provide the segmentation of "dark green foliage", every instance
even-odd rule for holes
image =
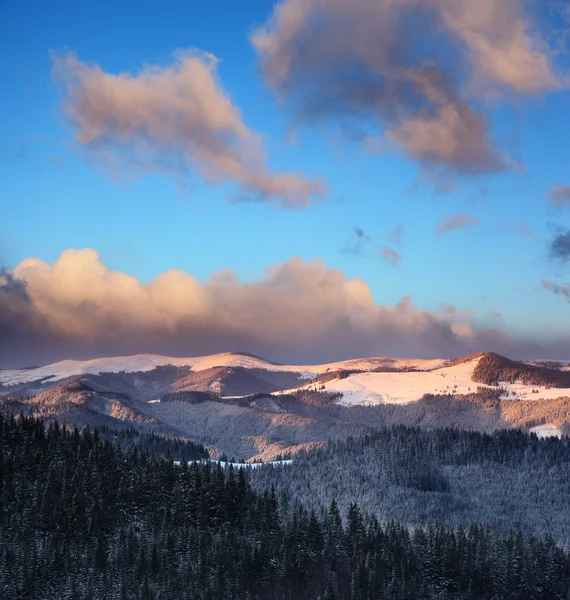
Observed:
[[[153,433],[145,433],[133,428],[117,430],[102,426],[97,429],[101,438],[108,439],[114,443],[119,445],[125,452],[132,447],[136,447],[140,451],[170,457],[178,461],[192,461],[210,457],[209,453],[203,444],[183,438],[180,438]]]
[[[296,454],[292,464],[285,468],[262,467],[251,471],[250,479],[255,489],[263,490],[273,485],[278,492],[298,501],[319,514],[335,499],[344,515],[352,502],[357,502],[361,509],[385,522],[395,520],[417,526],[430,522],[441,521],[450,527],[467,526],[473,522],[481,523],[506,533],[513,528],[520,528],[532,535],[551,535],[561,544],[570,544],[570,438],[554,438],[542,439],[514,430],[504,430],[489,434],[448,429],[427,430],[400,426],[380,430],[365,436],[330,442],[322,448]]]
[[[198,463],[176,467],[172,461],[131,448],[126,452],[96,432],[70,430],[27,417],[0,419],[0,599],[116,600],[315,600],[438,599],[551,600],[568,598],[570,578],[570,558],[549,538],[525,538],[518,530],[502,537],[479,525],[451,530],[439,524],[414,531],[395,522],[382,525],[363,514],[356,504],[351,504],[344,522],[338,505],[333,500],[322,517],[279,499],[273,488],[257,495],[248,484],[244,471]]]
[[[197,404],[209,401],[218,401],[218,396],[212,393],[200,391],[173,391],[162,395],[161,402],[168,402],[177,401],[192,404]]]

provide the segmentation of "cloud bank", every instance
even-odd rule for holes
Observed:
[[[163,171],[180,178],[194,171],[209,182],[233,182],[240,187],[239,199],[278,200],[284,207],[303,207],[325,192],[324,181],[311,181],[293,173],[275,173],[267,166],[262,137],[246,126],[238,109],[223,89],[217,77],[217,59],[211,55],[195,51],[178,53],[173,64],[167,67],[149,66],[136,75],[104,73],[99,66],[83,63],[74,54],[52,55],[54,79],[61,84],[65,94],[63,109],[74,131],[77,145],[99,161],[113,174]]]
[[[259,55],[264,78],[280,98],[292,105],[297,121],[317,124],[336,122],[369,145],[372,139],[383,134],[387,143],[397,146],[423,166],[445,178],[455,174],[489,173],[518,167],[495,144],[490,134],[490,126],[481,108],[488,100],[502,96],[535,94],[560,88],[561,82],[553,68],[550,49],[527,11],[529,3],[523,0],[297,0],[284,0],[275,7],[269,22],[254,32],[251,39]]]
[[[497,330],[477,330],[469,320],[475,313],[444,305],[443,310],[431,312],[417,308],[407,296],[394,305],[375,303],[368,285],[360,279],[350,278],[319,260],[309,262],[296,258],[271,266],[260,280],[250,283],[241,282],[231,270],[216,274],[202,284],[188,273],[178,270],[167,271],[145,285],[126,273],[109,270],[100,260],[96,250],[66,250],[53,265],[35,258],[25,259],[11,271],[0,274],[0,363],[3,367],[22,366],[61,359],[150,352],[184,356],[232,350],[245,350],[286,362],[320,362],[359,356],[398,355],[421,357],[456,356],[479,350],[494,350],[517,356],[522,352],[535,357],[537,349],[521,346]]]

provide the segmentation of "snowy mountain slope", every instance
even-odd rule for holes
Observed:
[[[544,435],[570,432],[570,387],[553,387],[566,384],[567,373],[540,365],[528,365],[488,353],[467,356],[456,360],[418,360],[391,358],[371,358],[308,366],[276,365],[250,355],[226,353],[212,356],[182,359],[152,355],[98,359],[91,361],[63,361],[50,366],[19,371],[0,371],[0,381],[25,381],[0,390],[0,411],[9,413],[20,412],[79,426],[103,425],[155,430],[198,440],[229,455],[270,460],[276,456],[330,440],[359,435],[394,423],[427,428],[452,427],[486,431],[514,427]],[[479,387],[494,391],[489,394],[476,394]],[[502,389],[505,402],[498,401]]]
[[[180,358],[149,354],[138,354],[133,356],[101,358],[82,361],[66,360],[37,368],[17,370],[0,370],[0,385],[11,386],[39,380],[53,382],[80,375],[92,374],[128,372],[144,372],[151,371],[161,366],[170,365],[178,367],[191,367],[193,371],[202,371],[217,367],[238,367],[276,372],[298,373],[301,378],[309,379],[320,374],[341,369],[366,371],[382,368],[406,368],[431,369],[442,365],[445,361],[440,359],[430,360],[394,358],[389,357],[379,358],[354,359],[332,363],[317,365],[280,365],[252,355],[231,352],[199,357]]]
[[[403,404],[420,400],[426,394],[468,394],[476,391],[478,387],[494,389],[494,386],[473,382],[473,373],[482,357],[477,357],[472,360],[434,369],[429,371],[413,372],[376,372],[356,373],[343,378],[334,379],[316,387],[324,391],[344,394],[338,403],[347,406],[356,405]],[[547,387],[543,385],[527,385],[520,383],[499,382],[500,387],[506,390],[501,399],[514,398],[529,400],[557,398],[570,395],[570,389]],[[301,389],[314,389],[315,384],[305,384]],[[286,390],[280,393],[295,393],[295,390]]]
[[[120,392],[142,400],[156,399],[168,391],[187,390],[210,391],[222,396],[233,396],[263,392],[276,392],[293,393],[299,389],[322,389],[343,394],[340,404],[349,405],[374,405],[384,403],[400,404],[419,400],[424,394],[465,394],[476,391],[477,387],[490,387],[491,381],[484,380],[488,385],[474,382],[473,374],[477,365],[487,363],[499,373],[512,373],[515,367],[527,378],[523,381],[498,382],[506,391],[503,398],[536,399],[550,399],[570,395],[559,386],[549,385],[548,373],[559,378],[568,367],[567,363],[536,361],[515,362],[498,355],[482,353],[451,361],[440,359],[429,360],[386,357],[354,359],[318,365],[280,365],[246,353],[232,352],[200,357],[180,358],[148,354],[77,361],[67,360],[38,368],[22,370],[0,370],[0,386],[4,386],[4,393],[19,389],[24,392],[30,391],[28,384],[37,391],[49,388],[74,378],[80,378],[96,389]],[[543,377],[546,371],[544,386],[529,382],[529,377]],[[313,380],[318,377],[324,377],[324,383]]]

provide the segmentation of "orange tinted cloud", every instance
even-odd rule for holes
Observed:
[[[480,223],[479,219],[467,214],[459,213],[449,213],[442,218],[436,229],[436,235],[440,235],[458,229],[463,229]]]
[[[269,21],[254,32],[251,38],[260,58],[263,73],[268,83],[282,99],[289,99],[296,107],[298,120],[312,123],[357,121],[367,144],[382,133],[386,139],[428,168],[435,169],[444,182],[448,182],[450,173],[470,174],[520,168],[495,145],[489,131],[490,127],[481,110],[481,101],[507,94],[534,94],[559,88],[562,84],[552,65],[553,54],[533,23],[524,0],[285,0],[277,4]]]
[[[223,89],[217,77],[217,59],[211,55],[197,52],[180,52],[169,67],[149,66],[136,75],[106,73],[100,67],[82,62],[74,54],[52,55],[54,77],[64,90],[63,110],[73,129],[77,145],[97,158],[111,173],[161,171],[178,176],[195,171],[209,182],[230,182],[239,184],[241,199],[276,199],[285,207],[302,207],[324,193],[324,181],[312,181],[294,173],[275,173],[267,166],[262,137],[246,126],[238,109]]]
[[[249,283],[242,282],[232,271],[224,271],[201,283],[185,271],[169,270],[145,285],[126,273],[108,270],[94,250],[66,250],[53,265],[35,258],[23,260],[13,271],[0,275],[0,358],[4,364],[26,363],[55,358],[147,352],[188,355],[230,350],[247,350],[280,360],[315,362],[353,356],[391,354],[421,356],[444,356],[466,353],[474,349],[511,347],[508,337],[496,331],[479,331],[460,323],[472,313],[426,311],[416,307],[408,296],[395,305],[375,303],[368,284],[360,279],[352,278],[318,260],[307,262],[297,257],[270,267],[260,280]]]

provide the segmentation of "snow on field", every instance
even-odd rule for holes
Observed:
[[[543,386],[538,386],[519,384],[501,383],[500,385],[508,390],[508,395],[501,396],[504,399],[517,399],[526,400],[549,399],[554,399],[562,397],[570,397],[570,389],[566,388],[547,388]],[[538,390],[535,394],[532,390]]]
[[[468,393],[476,390],[478,384],[471,381],[471,375],[479,359],[475,360],[450,367],[446,367],[431,371],[413,372],[396,372],[364,373],[352,375],[344,379],[335,380],[325,383],[325,390],[332,392],[342,392],[343,396],[339,403],[345,405],[372,405],[384,403],[402,404],[419,400],[426,393]]]
[[[196,371],[200,371],[215,367],[242,367],[250,369],[256,368],[274,371],[299,373],[302,378],[310,379],[319,374],[340,369],[368,370],[382,366],[392,366],[397,368],[410,367],[425,369],[435,368],[446,362],[439,359],[433,360],[385,358],[356,359],[320,365],[281,365],[273,364],[261,358],[237,353],[223,353],[200,357],[180,358],[149,354],[140,354],[124,357],[101,358],[83,361],[66,360],[42,367],[22,370],[0,370],[0,383],[9,386],[44,379],[52,382],[78,375],[90,374],[127,372],[150,371],[160,366],[171,365],[180,367],[187,366]]]
[[[531,428],[529,432],[534,433],[540,438],[555,437],[561,438],[562,434],[560,429],[551,424],[545,424],[547,425],[542,425]]]
[[[372,372],[355,374],[343,379],[335,379],[324,384],[324,391],[333,392],[340,392],[344,395],[338,402],[343,405],[374,405],[384,403],[403,404],[420,400],[424,394],[446,394],[450,393],[465,394],[476,391],[478,387],[492,387],[471,381],[472,373],[479,360],[478,358],[471,361],[449,367],[444,367],[430,371],[414,372]],[[501,386],[508,391],[501,399],[523,399],[528,400],[556,398],[566,395],[570,396],[570,390],[528,385],[502,383]],[[303,389],[314,389],[315,385],[307,384]],[[293,393],[292,389],[280,393]],[[532,391],[538,389],[538,394]]]

